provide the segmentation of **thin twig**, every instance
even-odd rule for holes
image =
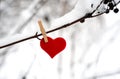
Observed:
[[[120,70],[118,70],[113,72],[101,74],[100,75],[96,75],[92,77],[86,78],[87,79],[94,79],[106,77],[116,75],[120,74]]]
[[[96,11],[96,9],[93,11],[94,12],[88,13],[84,16],[83,17],[76,20],[70,23],[68,23],[66,24],[51,30],[47,31],[46,34],[57,31],[58,30],[68,27],[71,25],[76,23],[79,22],[84,19],[96,17],[101,15],[105,13],[106,12],[104,12],[94,15],[91,14],[95,12],[94,11]],[[8,44],[1,46],[0,45],[0,49],[10,46],[14,45],[21,42],[35,38],[39,38],[37,37],[42,35],[43,34],[38,34],[36,35],[35,33],[35,35],[22,39]],[[120,2],[119,0],[114,6],[118,5]],[[100,6],[99,4],[96,8],[97,8],[97,10]],[[100,4],[102,4],[101,1]],[[102,1],[103,1],[104,0],[102,0]]]
[[[103,2],[105,0],[102,0],[98,6],[97,6],[95,10],[93,10],[92,14],[94,14]]]

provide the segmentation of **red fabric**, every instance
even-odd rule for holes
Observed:
[[[48,38],[48,42],[46,43],[44,42],[44,38],[42,38],[41,42],[40,40],[40,45],[43,50],[52,58],[62,51],[62,49],[63,51],[66,46],[66,42],[63,38],[59,37],[55,39],[53,39],[49,37],[46,38]]]

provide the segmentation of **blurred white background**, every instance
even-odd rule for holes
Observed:
[[[66,48],[59,54],[52,59],[46,53],[46,52],[41,49],[39,40],[35,38],[12,46],[1,49],[0,50],[0,79],[120,79],[120,12],[116,14],[112,11],[108,14],[106,14],[94,18],[86,19],[84,23],[78,23],[74,24],[69,27],[47,34],[49,36],[53,38],[62,37],[66,40],[67,44]],[[44,27],[46,31],[56,28],[56,25],[59,24],[61,25],[69,19],[70,18],[67,18],[63,20],[59,20],[59,17],[61,17],[72,10],[77,2],[77,0],[0,0],[0,46],[14,41],[28,37],[35,34],[37,32],[41,33],[38,26],[37,22],[40,18],[42,20],[45,27]],[[92,2],[89,3],[85,3],[90,1],[85,0],[85,1],[81,0],[81,4],[80,6],[84,8],[82,4],[91,4]],[[120,5],[116,6],[120,9]],[[82,14],[82,10],[81,12],[80,16]],[[51,23],[53,24],[51,27]],[[42,38],[42,36],[39,37]],[[92,1],[94,0],[89,0]]]

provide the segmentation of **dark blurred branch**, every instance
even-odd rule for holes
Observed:
[[[22,29],[24,29],[25,26],[35,17],[39,11],[48,2],[48,0],[39,0],[32,8],[31,10],[34,10],[34,12],[33,13],[31,13],[31,16],[25,21],[24,22],[17,26],[17,29],[12,34],[15,34],[15,33],[21,32]],[[14,43],[10,44],[9,45],[5,46],[6,47],[19,42],[14,42]],[[5,54],[2,53],[0,53],[0,57],[2,55],[2,56],[5,55]],[[5,50],[6,53],[6,50],[9,50],[9,48],[8,48]],[[18,41],[20,42],[25,40]],[[0,49],[1,49],[1,46],[0,46]],[[4,46],[3,46],[4,49]],[[4,51],[3,51],[4,52]],[[6,54],[7,54],[7,53]]]
[[[32,10],[34,10],[36,11],[32,13],[32,14],[25,22],[18,26],[17,30],[16,31],[17,33],[21,31],[30,21],[34,18],[42,7],[43,5],[44,7],[44,4],[48,1],[46,0],[42,0],[38,1],[35,5]]]
[[[101,3],[100,1],[100,5],[97,6],[95,10],[94,10],[90,13],[85,14],[85,16],[83,16],[83,17],[76,20],[70,23],[68,23],[59,27],[56,28],[48,31],[46,32],[47,34],[61,29],[68,27],[71,25],[84,20],[88,18],[91,18],[99,16],[107,12],[105,11],[101,13],[99,13],[95,15],[93,15],[95,11],[96,12],[99,7],[100,7]],[[19,43],[30,39],[37,38],[37,37],[42,35],[43,34],[38,34],[37,36],[36,34],[27,38],[16,41],[2,46],[0,46],[0,49],[13,45]],[[120,2],[119,0],[115,5],[114,3],[114,6],[118,5]],[[101,1],[103,2],[104,0]]]

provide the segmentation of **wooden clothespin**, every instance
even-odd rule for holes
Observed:
[[[40,29],[41,32],[43,36],[45,43],[49,42],[48,41],[46,33],[42,24],[41,20],[38,21],[38,22]]]

